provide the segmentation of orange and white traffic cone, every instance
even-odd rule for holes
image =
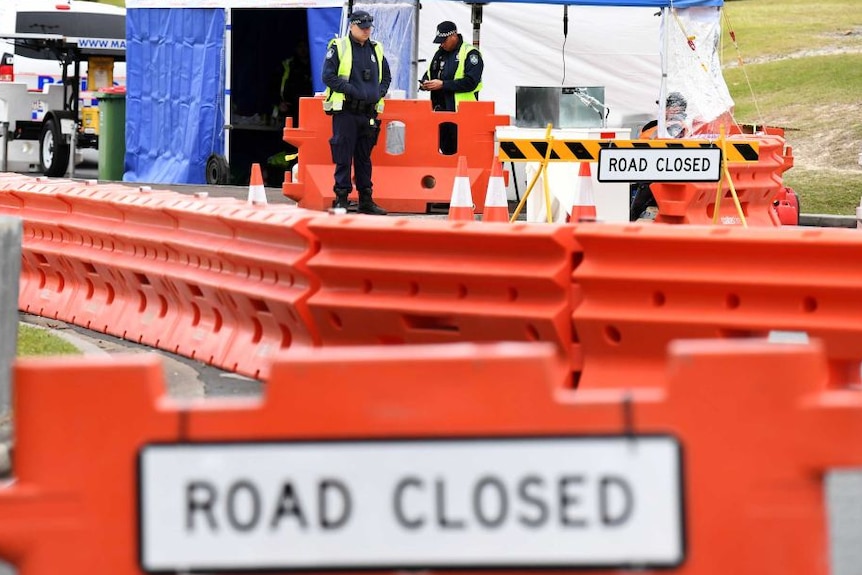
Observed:
[[[570,216],[568,221],[572,222],[587,221],[596,221],[596,208],[591,175],[590,162],[580,162],[578,181]]]
[[[502,171],[501,163],[495,159],[492,165],[491,174],[489,178],[482,217],[482,222],[508,222],[509,218],[508,203]]]
[[[454,180],[448,215],[448,220],[470,221],[474,221],[474,207],[469,177],[467,173],[467,166],[466,157],[459,155],[457,170]]]
[[[260,164],[254,162],[251,167],[251,171],[247,202],[254,205],[267,205],[267,199],[265,189],[263,183]]]

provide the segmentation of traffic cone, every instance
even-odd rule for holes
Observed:
[[[254,162],[251,167],[251,171],[247,202],[254,205],[267,205],[267,199],[265,189],[263,183],[260,164]]]
[[[590,162],[581,162],[579,168],[578,183],[575,190],[575,194],[570,216],[568,221],[572,222],[587,221],[596,221],[596,209],[591,176]]]
[[[483,222],[509,222],[509,216],[508,203],[502,171],[501,163],[495,159],[492,165],[491,175],[489,177],[482,218]]]
[[[457,170],[454,180],[448,215],[448,220],[461,220],[474,221],[474,208],[469,178],[467,174],[467,166],[466,157],[459,155]]]

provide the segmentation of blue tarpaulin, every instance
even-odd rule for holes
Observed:
[[[205,183],[205,165],[210,152],[222,149],[224,144],[222,95],[224,87],[224,40],[225,12],[221,9],[136,9],[127,11],[127,76],[125,180],[158,183]]]

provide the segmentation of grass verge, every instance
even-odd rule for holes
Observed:
[[[19,322],[18,330],[17,353],[19,357],[34,356],[79,355],[82,354],[77,348],[65,340],[44,329],[36,328]]]

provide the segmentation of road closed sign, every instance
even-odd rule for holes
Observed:
[[[640,181],[659,182],[718,182],[721,174],[721,149],[717,147],[689,148],[606,148],[599,151],[597,178],[599,182],[636,182]]]
[[[669,436],[557,436],[551,437],[424,440],[400,440],[148,445],[139,452],[139,557],[143,571],[188,571],[518,568],[675,567],[685,556],[681,457],[679,441]]]

